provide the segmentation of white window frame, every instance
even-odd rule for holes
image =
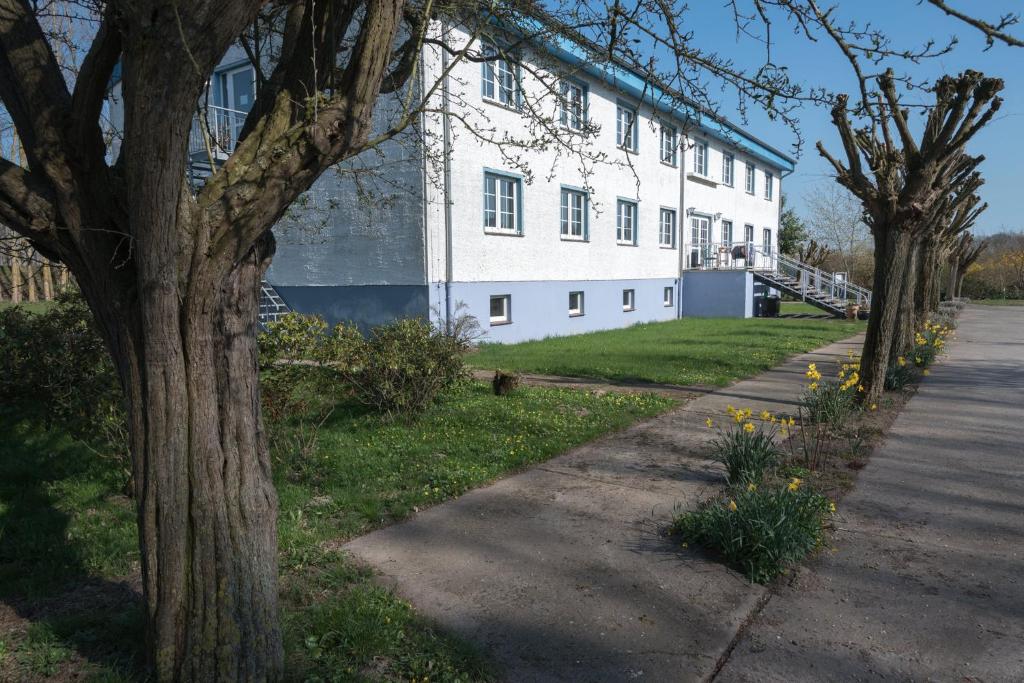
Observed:
[[[493,45],[488,44],[483,47],[483,52],[486,57],[496,57],[482,62],[482,80],[481,93],[484,100],[506,107],[519,110],[520,102],[519,69],[518,63]]]
[[[677,153],[678,147],[678,133],[676,128],[665,124],[661,124],[660,137],[660,158],[662,163],[676,168],[678,161]]]
[[[635,303],[635,289],[624,289],[622,292],[622,308],[623,312],[631,312],[636,310]]]
[[[768,201],[773,201],[774,179],[774,175],[770,172],[765,171],[765,193],[764,198]]]
[[[661,207],[659,214],[659,247],[673,249],[676,247],[677,221],[677,213],[675,209],[666,207]]]
[[[731,247],[733,243],[733,221],[727,219],[723,219],[721,229],[722,239],[721,241],[723,246]]]
[[[724,152],[723,156],[722,183],[727,186],[732,187],[734,186],[734,175],[735,157],[732,153]]]
[[[764,227],[762,233],[762,248],[766,254],[771,254],[772,248],[772,230],[768,227]]]
[[[617,103],[616,120],[616,146],[624,150],[631,152],[638,152],[638,144],[639,112],[637,108],[621,102]],[[625,137],[628,132],[629,138]],[[629,118],[629,123],[625,120]]]
[[[561,97],[559,105],[559,117],[560,123],[564,128],[577,131],[583,130],[587,120],[588,98],[588,86],[575,80],[563,80],[560,87]]]
[[[693,149],[693,173],[704,177],[708,177],[708,164],[709,150],[707,141],[698,140],[694,142]]]
[[[560,203],[560,236],[562,240],[585,241],[589,238],[589,194],[580,189],[562,185]],[[574,205],[578,199],[579,207]],[[578,234],[576,229],[578,225]]]
[[[585,315],[585,296],[584,291],[569,291],[569,310],[568,312],[570,317],[579,317]],[[576,305],[574,308],[573,301],[574,297],[577,297]]]
[[[670,307],[674,305],[674,287],[670,286],[663,287],[663,305],[666,307]]]
[[[747,193],[752,195],[755,194],[756,188],[756,165],[750,162],[746,162],[745,169],[745,189]]]
[[[511,295],[507,294],[491,295],[489,301],[489,321],[491,326],[509,324],[512,322],[511,313]],[[502,303],[502,313],[496,316],[493,312],[493,303],[500,300]]]
[[[638,242],[637,227],[638,229],[638,203],[634,200],[618,198],[616,208],[616,242],[620,245],[624,245],[635,246]]]
[[[744,224],[744,243],[752,246],[754,241],[754,232],[755,226],[752,224]]]
[[[486,233],[499,234],[521,235],[523,228],[523,215],[522,180],[519,176],[495,170],[485,169],[484,174],[483,199],[483,228]],[[506,227],[505,216],[511,216],[511,227]],[[506,192],[511,189],[511,196]]]

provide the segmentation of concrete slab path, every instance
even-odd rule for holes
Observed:
[[[712,674],[741,626],[758,607],[766,592],[720,564],[678,552],[658,531],[671,519],[675,506],[694,504],[721,486],[720,466],[705,459],[703,448],[712,433],[703,425],[707,415],[722,420],[727,405],[794,412],[808,362],[837,362],[862,343],[859,336],[795,358],[760,376],[699,397],[664,415],[583,446],[539,466],[420,513],[412,519],[351,541],[345,547],[353,556],[377,568],[425,616],[482,647],[495,662],[504,681],[679,681],[703,679]]]
[[[1024,307],[990,307],[974,305],[962,312],[956,340],[948,346],[949,354],[924,381],[858,479],[855,490],[841,502],[835,553],[814,560],[771,600],[749,626],[715,681],[957,681],[1024,682],[1024,343]]]

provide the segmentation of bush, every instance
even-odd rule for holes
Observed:
[[[711,442],[712,457],[725,465],[727,483],[734,485],[760,483],[763,479],[766,472],[776,467],[784,454],[775,441],[776,429],[748,421],[737,420],[732,427],[719,432],[718,437]],[[741,410],[738,414],[745,417]]]
[[[327,334],[327,325],[322,317],[289,312],[278,319],[266,325],[266,331],[258,335],[259,361],[260,367],[265,369],[283,361],[307,361],[317,363],[324,363],[330,361],[335,350],[332,343],[332,336]]]
[[[672,532],[679,535],[684,542],[699,545],[719,554],[729,564],[757,583],[766,583],[819,547],[822,542],[825,522],[835,505],[825,497],[802,486],[800,479],[793,479],[788,486],[775,489],[764,489],[751,485],[733,495],[706,501],[695,511],[685,513],[676,518],[672,526]]]
[[[106,346],[83,299],[77,292],[66,292],[59,295],[53,307],[43,313],[29,314],[19,307],[0,310],[0,405],[49,428],[59,427],[78,439],[115,455],[127,458],[129,444],[126,418],[120,385]]]
[[[340,335],[338,346],[346,360],[338,368],[360,402],[390,417],[402,414],[412,416],[425,410],[442,392],[464,376],[463,347],[457,337],[440,332],[419,319],[407,319],[374,328],[366,338],[352,328],[337,329],[335,334]]]

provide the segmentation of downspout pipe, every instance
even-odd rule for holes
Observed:
[[[443,78],[442,85],[443,157],[443,184],[444,206],[445,240],[446,253],[445,258],[445,313],[446,325],[450,327],[452,323],[453,311],[453,303],[451,297],[451,286],[453,274],[452,216],[451,183],[451,136],[450,105],[449,56],[446,50],[442,49],[441,54]],[[442,23],[442,35],[447,36],[449,28],[448,23]]]
[[[683,244],[683,237],[687,220],[685,200],[686,165],[686,153],[687,145],[683,144],[680,150],[680,162],[679,166],[680,172],[679,207],[677,216],[676,235],[676,247],[678,251],[678,266],[676,296],[676,318],[683,318],[682,301],[683,275],[685,262]],[[682,139],[688,139],[688,135],[684,133]]]

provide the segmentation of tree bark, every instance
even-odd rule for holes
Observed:
[[[912,241],[910,234],[905,231],[879,226],[874,231],[875,271],[873,281],[872,302],[861,362],[861,384],[866,388],[862,400],[866,403],[876,403],[884,389],[885,378],[890,362],[890,353],[900,307],[900,285],[906,269],[906,264]]]
[[[259,400],[256,334],[259,286],[273,248],[269,238],[212,287],[192,291],[181,301],[158,290],[133,302],[110,301],[103,290],[86,281],[82,289],[91,304],[102,310],[101,323],[111,344],[128,401],[132,429],[133,477],[138,508],[143,585],[147,614],[147,640],[157,681],[273,681],[283,674],[283,652],[278,611],[276,515],[277,505]],[[156,321],[164,318],[180,319],[176,331]],[[166,334],[153,334],[154,325]]]
[[[921,246],[919,240],[913,239],[906,256],[903,276],[899,284],[899,308],[896,318],[895,330],[893,336],[890,357],[905,355],[913,347],[914,335],[917,328],[915,301],[917,289],[917,279]]]
[[[20,259],[17,255],[12,255],[11,260],[11,301],[15,304],[20,304],[22,295],[21,290],[21,278]]]

